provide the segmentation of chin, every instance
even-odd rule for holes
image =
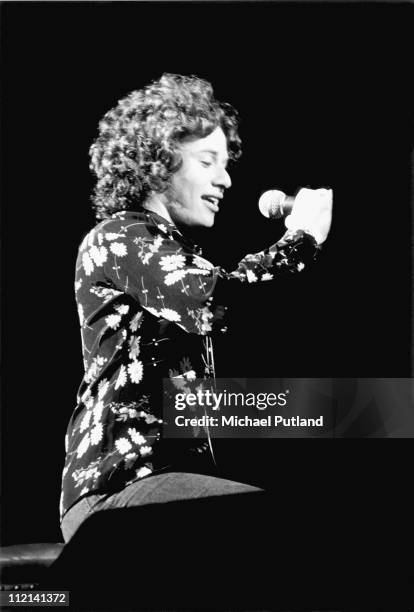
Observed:
[[[212,213],[211,217],[210,215],[205,215],[197,217],[191,220],[192,221],[186,224],[196,228],[196,227],[201,228],[210,228],[214,225],[215,219],[215,217]]]
[[[213,227],[215,220],[215,218],[213,217],[210,219],[206,220],[205,224],[204,222],[203,225],[204,227],[209,228]]]
[[[202,223],[204,227],[210,228],[214,225],[215,219],[215,213],[208,211],[208,213],[204,215],[203,215],[202,219],[203,223]]]

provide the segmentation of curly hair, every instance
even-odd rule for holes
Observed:
[[[238,133],[238,114],[232,106],[215,100],[211,84],[197,77],[165,73],[157,80],[140,90],[133,91],[118,102],[117,106],[105,114],[99,125],[99,135],[90,148],[90,168],[98,179],[91,199],[98,219],[106,218],[116,212],[141,206],[150,192],[163,192],[168,188],[171,175],[178,170],[183,161],[179,152],[179,143],[188,136],[203,138],[220,126],[226,137],[230,160],[235,161],[241,156],[241,143]]]

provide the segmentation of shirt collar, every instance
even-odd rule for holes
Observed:
[[[160,233],[182,244],[188,249],[199,255],[202,255],[202,250],[200,246],[196,245],[192,239],[182,234],[182,232],[178,229],[174,223],[166,219],[157,213],[146,209],[142,209],[138,211],[125,210],[115,213],[110,217],[112,218],[124,220],[131,219],[143,221],[144,220],[153,227],[156,226]]]

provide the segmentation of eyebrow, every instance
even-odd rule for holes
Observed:
[[[197,154],[205,154],[207,153],[213,155],[217,160],[218,155],[219,155],[218,151],[209,149],[205,149],[203,150],[197,151]],[[229,157],[228,154],[224,159],[226,164],[229,160]]]

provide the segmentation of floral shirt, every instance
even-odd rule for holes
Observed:
[[[298,272],[314,258],[318,247],[311,236],[303,232],[289,232],[275,245],[259,253],[245,257],[234,272],[228,273],[202,257],[200,249],[182,235],[174,225],[153,212],[127,212],[117,213],[98,224],[84,239],[79,250],[76,266],[75,288],[81,331],[85,375],[78,391],[77,404],[69,423],[65,440],[66,458],[62,479],[61,516],[85,494],[118,490],[136,480],[178,465],[191,465],[200,455],[211,456],[211,447],[203,440],[168,440],[162,438],[162,380],[168,378],[183,381],[214,376],[211,334],[213,316],[211,307],[214,290],[222,283],[231,288],[231,283],[270,280],[283,272]]]

